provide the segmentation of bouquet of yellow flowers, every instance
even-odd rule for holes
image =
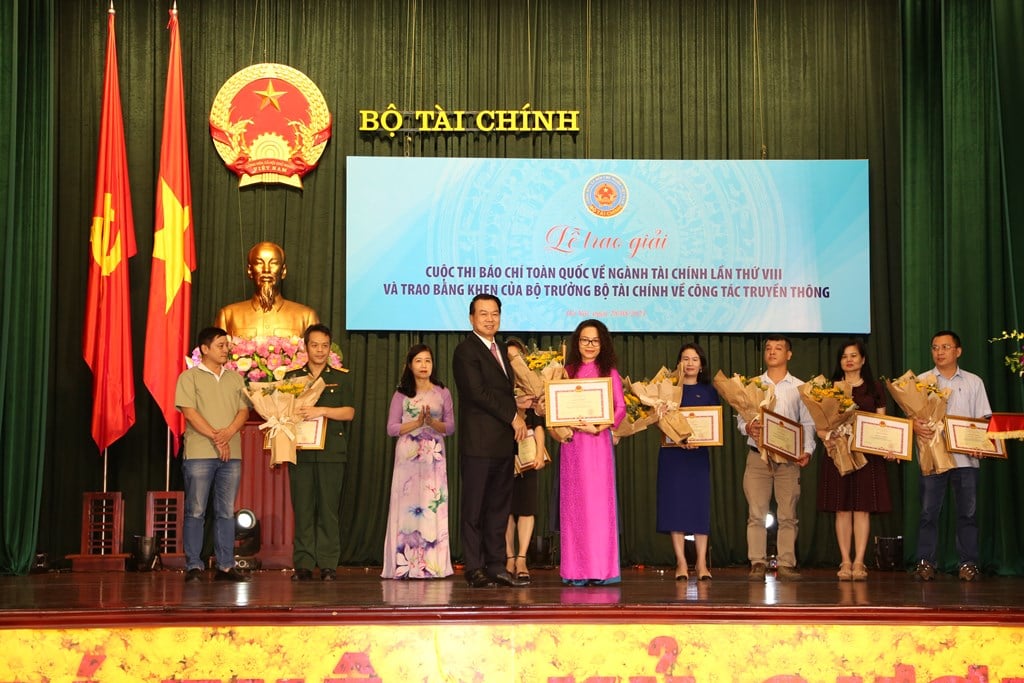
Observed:
[[[254,408],[266,422],[258,428],[269,432],[271,451],[271,457],[269,465],[272,468],[285,462],[296,463],[296,434],[298,426],[304,419],[298,415],[298,409],[315,405],[326,386],[321,377],[310,383],[308,377],[300,377],[292,379],[269,382],[250,382],[246,388],[246,392]]]
[[[775,404],[774,386],[765,383],[757,376],[749,377],[734,373],[728,378],[720,369],[713,379],[713,385],[718,392],[746,423],[758,419],[762,408],[772,410]]]
[[[518,393],[543,399],[546,394],[546,386],[549,381],[566,378],[564,363],[564,350],[547,349],[542,351],[535,346],[524,356],[514,347],[510,347],[508,351],[509,362],[513,372],[515,387]],[[568,427],[553,427],[551,430],[556,439],[561,442],[572,437],[573,430]]]
[[[649,382],[631,382],[630,389],[642,404],[651,408],[658,426],[668,439],[678,444],[682,444],[691,436],[693,432],[680,407],[683,390],[678,381],[678,374],[662,367]]]
[[[916,376],[912,371],[908,371],[895,380],[885,379],[887,388],[896,402],[908,417],[925,421],[930,429],[934,430],[933,436],[928,441],[918,436],[919,462],[922,473],[926,475],[942,473],[955,467],[955,460],[947,450],[943,434],[947,403],[950,391],[938,388],[936,377],[931,372]]]
[[[626,417],[618,426],[612,430],[614,436],[620,437],[630,436],[643,431],[649,426],[657,422],[658,418],[651,407],[643,403],[633,389],[631,380],[627,376],[623,381],[624,399],[626,407]]]
[[[562,379],[564,375],[564,354],[560,351],[552,349],[541,350],[534,346],[532,350],[524,356],[511,346],[507,355],[514,375],[515,385],[523,394],[540,398],[544,396],[546,383],[553,379]]]
[[[748,377],[734,373],[729,378],[720,370],[711,381],[720,396],[730,405],[743,422],[750,423],[761,419],[761,410],[771,411],[775,410],[775,387],[762,381],[760,377]],[[781,456],[770,456],[772,460],[780,463],[789,462]],[[767,463],[769,457],[768,452],[761,449],[761,459]]]
[[[852,421],[857,407],[852,398],[852,389],[846,381],[830,382],[820,375],[799,386],[800,398],[813,418],[817,433],[825,445],[828,453],[842,477],[865,466],[867,461],[863,453],[851,451],[852,429]]]
[[[760,419],[762,409],[773,410],[776,402],[774,386],[763,382],[759,376],[748,377],[735,373],[728,377],[720,370],[714,376],[712,383],[716,390],[746,423]],[[763,448],[761,454],[761,459],[767,463],[769,457],[778,462],[790,462],[782,456],[769,455]]]

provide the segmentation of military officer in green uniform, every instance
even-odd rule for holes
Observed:
[[[292,579],[296,581],[312,581],[314,568],[319,567],[321,581],[334,581],[340,558],[340,527],[339,510],[344,471],[348,453],[347,435],[349,424],[355,417],[354,398],[351,380],[347,372],[330,366],[331,331],[327,326],[319,323],[309,326],[303,335],[308,361],[304,367],[287,373],[286,378],[308,376],[311,381],[322,377],[326,386],[316,405],[299,411],[304,419],[326,417],[326,438],[323,450],[301,449],[297,452],[297,462],[289,465],[290,488],[294,518],[293,562],[295,569]]]

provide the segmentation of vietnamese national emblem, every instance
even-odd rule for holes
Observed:
[[[301,177],[315,168],[331,135],[331,116],[321,90],[304,74],[289,66],[271,63],[262,63],[249,66],[236,73],[224,83],[214,100],[210,116],[210,129],[215,147],[226,165],[239,176],[239,187],[257,183],[280,183],[302,188]]]
[[[584,204],[591,213],[603,218],[609,218],[622,212],[628,202],[628,190],[623,180],[614,174],[603,173],[594,176],[587,183],[584,189],[583,196]]]

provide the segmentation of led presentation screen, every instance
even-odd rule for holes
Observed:
[[[493,293],[502,300],[502,330],[525,332],[569,331],[585,318],[602,319],[613,332],[824,333],[866,333],[870,331],[868,161],[862,160],[773,161],[667,161],[348,157],[347,176],[346,322],[348,330],[468,330],[468,305],[475,293]]]

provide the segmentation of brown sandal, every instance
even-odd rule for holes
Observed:
[[[852,571],[852,581],[867,581],[868,573],[865,564],[859,562],[853,564]]]
[[[837,575],[840,581],[849,581],[853,580],[853,575],[851,563],[847,562],[842,562],[838,571]]]

